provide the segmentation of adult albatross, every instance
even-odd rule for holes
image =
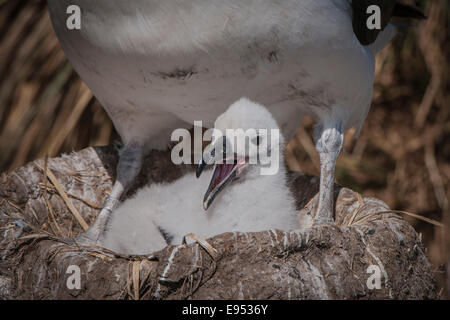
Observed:
[[[359,132],[370,106],[374,76],[374,55],[386,45],[395,33],[395,27],[388,22],[393,15],[418,16],[417,10],[400,4],[395,0],[192,0],[186,1],[164,0],[48,0],[53,25],[62,47],[70,62],[107,111],[124,143],[117,170],[117,180],[97,220],[85,236],[95,241],[104,223],[140,170],[144,153],[151,149],[166,149],[173,129],[191,127],[194,121],[202,120],[205,127],[212,127],[214,121],[231,103],[244,96],[268,107],[288,140],[293,137],[303,115],[308,114],[316,117],[317,127],[315,133],[316,148],[320,155],[321,167],[320,195],[316,224],[333,223],[333,184],[336,159],[341,149],[345,130],[353,127]],[[373,3],[381,8],[381,30],[366,29],[367,7]],[[77,5],[81,10],[81,30],[68,30],[66,23],[69,5]]]

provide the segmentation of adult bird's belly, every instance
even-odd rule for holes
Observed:
[[[365,51],[355,45],[348,10],[348,0],[285,0],[276,2],[264,0],[257,3],[237,1],[195,0],[181,4],[175,1],[138,0],[130,1],[108,0],[50,0],[49,5],[53,23],[64,50],[74,67],[108,112],[122,137],[137,135],[154,136],[164,129],[203,120],[205,126],[212,126],[214,119],[239,97],[246,96],[269,107],[289,137],[300,121],[300,112],[313,113],[334,103],[355,97],[359,86],[364,80]],[[66,9],[69,4],[78,4],[82,10],[82,29],[69,31],[65,26]],[[347,70],[345,82],[341,78],[342,70]]]

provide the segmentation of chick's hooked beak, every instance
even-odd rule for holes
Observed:
[[[248,164],[248,157],[239,160],[237,155],[233,154],[231,157],[227,158],[227,142],[225,136],[221,139],[219,139],[212,145],[208,149],[212,148],[212,150],[204,152],[202,159],[197,168],[196,173],[197,178],[200,177],[203,171],[207,165],[215,163],[215,167],[213,175],[208,188],[204,196],[203,207],[205,211],[209,208],[213,201],[224,188],[239,175],[240,171]],[[216,156],[220,154],[224,155],[222,157]]]

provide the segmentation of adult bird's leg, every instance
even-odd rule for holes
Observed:
[[[315,131],[316,149],[319,153],[321,170],[320,179],[319,202],[316,215],[313,222],[313,225],[333,224],[334,222],[333,216],[334,208],[334,184],[336,160],[342,148],[343,142],[343,129],[341,123],[334,123],[330,126],[325,127],[322,125],[318,126]]]
[[[123,147],[119,152],[119,161],[117,169],[117,179],[110,194],[107,198],[103,208],[93,224],[88,230],[77,238],[77,242],[81,244],[96,244],[101,236],[112,212],[118,205],[122,197],[130,187],[141,170],[143,159],[143,145],[136,142],[131,142]]]

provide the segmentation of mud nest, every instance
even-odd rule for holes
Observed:
[[[114,182],[117,153],[113,147],[89,148],[60,158],[37,160],[0,178],[0,299],[432,299],[437,298],[437,287],[419,235],[402,217],[390,211],[386,204],[376,199],[366,198],[346,188],[336,186],[336,225],[289,231],[270,230],[257,233],[226,233],[207,240],[191,241],[143,256],[122,256],[99,247],[80,247],[71,240],[93,222]],[[153,152],[146,159],[141,175],[129,195],[148,182],[173,181],[194,168],[187,166],[176,166],[171,163],[169,153]],[[313,213],[317,204],[318,178],[291,172],[290,179],[301,215],[306,216]],[[79,283],[71,286],[73,265],[80,271]]]

